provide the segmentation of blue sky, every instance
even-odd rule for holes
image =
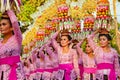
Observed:
[[[117,16],[117,20],[120,24],[120,2],[117,2],[116,4]],[[114,0],[109,0],[110,4],[110,9],[112,16],[114,14],[113,9],[113,5],[112,1]]]

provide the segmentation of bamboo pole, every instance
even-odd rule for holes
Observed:
[[[116,34],[115,32],[116,36],[116,42],[118,47],[119,53],[120,51],[120,33],[118,29],[117,19],[116,10],[116,0],[113,0],[113,4],[114,16],[115,28],[116,32],[115,30]]]

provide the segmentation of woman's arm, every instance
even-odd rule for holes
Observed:
[[[87,37],[88,43],[91,47],[93,50],[93,51],[98,47],[96,43],[95,43],[93,39],[94,39],[96,32],[93,33]]]
[[[115,53],[114,59],[115,57],[114,63],[116,75],[120,77],[120,67],[119,60],[118,56],[119,58],[117,51],[113,52]]]
[[[45,45],[46,51],[51,58],[52,56],[53,51],[51,50],[49,46],[46,45],[46,47]]]
[[[7,13],[9,17],[12,24],[14,34],[20,46],[22,43],[22,34],[19,26],[18,21],[13,11],[12,10],[8,10]]]
[[[52,37],[51,39],[52,45],[57,52],[59,50],[57,49],[61,47],[60,46],[57,42],[56,39],[59,33],[59,31],[57,31]]]
[[[74,50],[73,55],[73,62],[75,71],[77,75],[77,78],[80,78],[80,72],[78,64],[78,56],[76,50]]]
[[[81,47],[80,49],[80,47],[84,40],[80,41],[79,42],[76,46],[76,48],[80,56],[82,56],[83,52],[84,53],[82,49]]]

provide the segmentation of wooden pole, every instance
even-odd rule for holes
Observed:
[[[113,4],[114,16],[115,28],[116,32],[115,30],[116,34],[115,32],[116,36],[116,42],[118,47],[119,53],[120,51],[120,33],[118,29],[117,19],[116,10],[116,0],[113,0]]]

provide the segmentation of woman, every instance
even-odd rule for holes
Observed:
[[[20,60],[21,45],[22,41],[22,35],[19,27],[18,22],[14,13],[12,12],[14,11],[9,10],[7,11],[2,15],[0,23],[0,30],[2,35],[3,33],[3,38],[4,39],[0,40],[0,79],[3,80],[23,80],[24,78],[22,66]]]
[[[28,78],[29,80],[29,72],[30,74],[29,64],[27,59],[25,59],[23,63],[24,68],[23,66],[23,69],[27,80]]]
[[[118,54],[116,50],[115,51],[112,47],[111,48],[109,44],[111,40],[111,37],[106,29],[100,29],[98,30],[97,30],[92,34],[88,36],[88,41],[90,45],[94,51],[95,55],[95,59],[97,64],[97,70],[98,68],[96,75],[96,79],[99,80],[116,80],[117,76],[120,76],[120,68],[118,60]],[[98,39],[99,37],[99,46],[97,45],[95,45],[94,41],[93,43],[93,39],[96,33],[97,34],[99,32],[100,33]]]
[[[77,51],[73,49],[69,46],[72,39],[71,36],[65,33],[62,33],[60,39],[61,37],[60,44],[60,45],[57,43],[56,38],[59,32],[56,32],[52,38],[52,44],[54,48],[57,52],[58,54],[59,63],[59,67],[62,71],[63,69],[65,73],[64,79],[67,80],[71,80],[71,76],[70,75],[72,70],[73,70],[74,68],[77,75],[78,80],[80,78],[79,74],[78,61],[78,57],[76,52]]]
[[[83,51],[80,47],[83,42],[84,41],[80,41],[77,45],[77,50],[79,54],[80,58],[81,57],[83,65],[83,75],[82,79],[85,80],[96,80],[95,77],[96,70],[96,66],[94,58],[93,50],[92,49],[86,40],[85,39],[86,43],[85,48],[85,52],[83,52]]]
[[[40,79],[38,80],[42,79],[42,75],[44,71],[45,65],[44,56],[45,58],[44,54],[44,50],[43,52],[44,46],[44,45],[38,50],[40,51],[38,51],[36,56],[37,56],[35,60],[35,64],[34,64],[36,67],[36,79]]]
[[[50,41],[46,44],[45,49],[46,47],[46,52],[47,52],[49,56],[51,61],[52,61],[52,64],[53,68],[51,69],[52,71],[51,79],[53,80],[57,80],[58,79],[57,74],[59,65],[58,60],[58,56],[56,52],[52,46],[51,45],[51,41]]]

